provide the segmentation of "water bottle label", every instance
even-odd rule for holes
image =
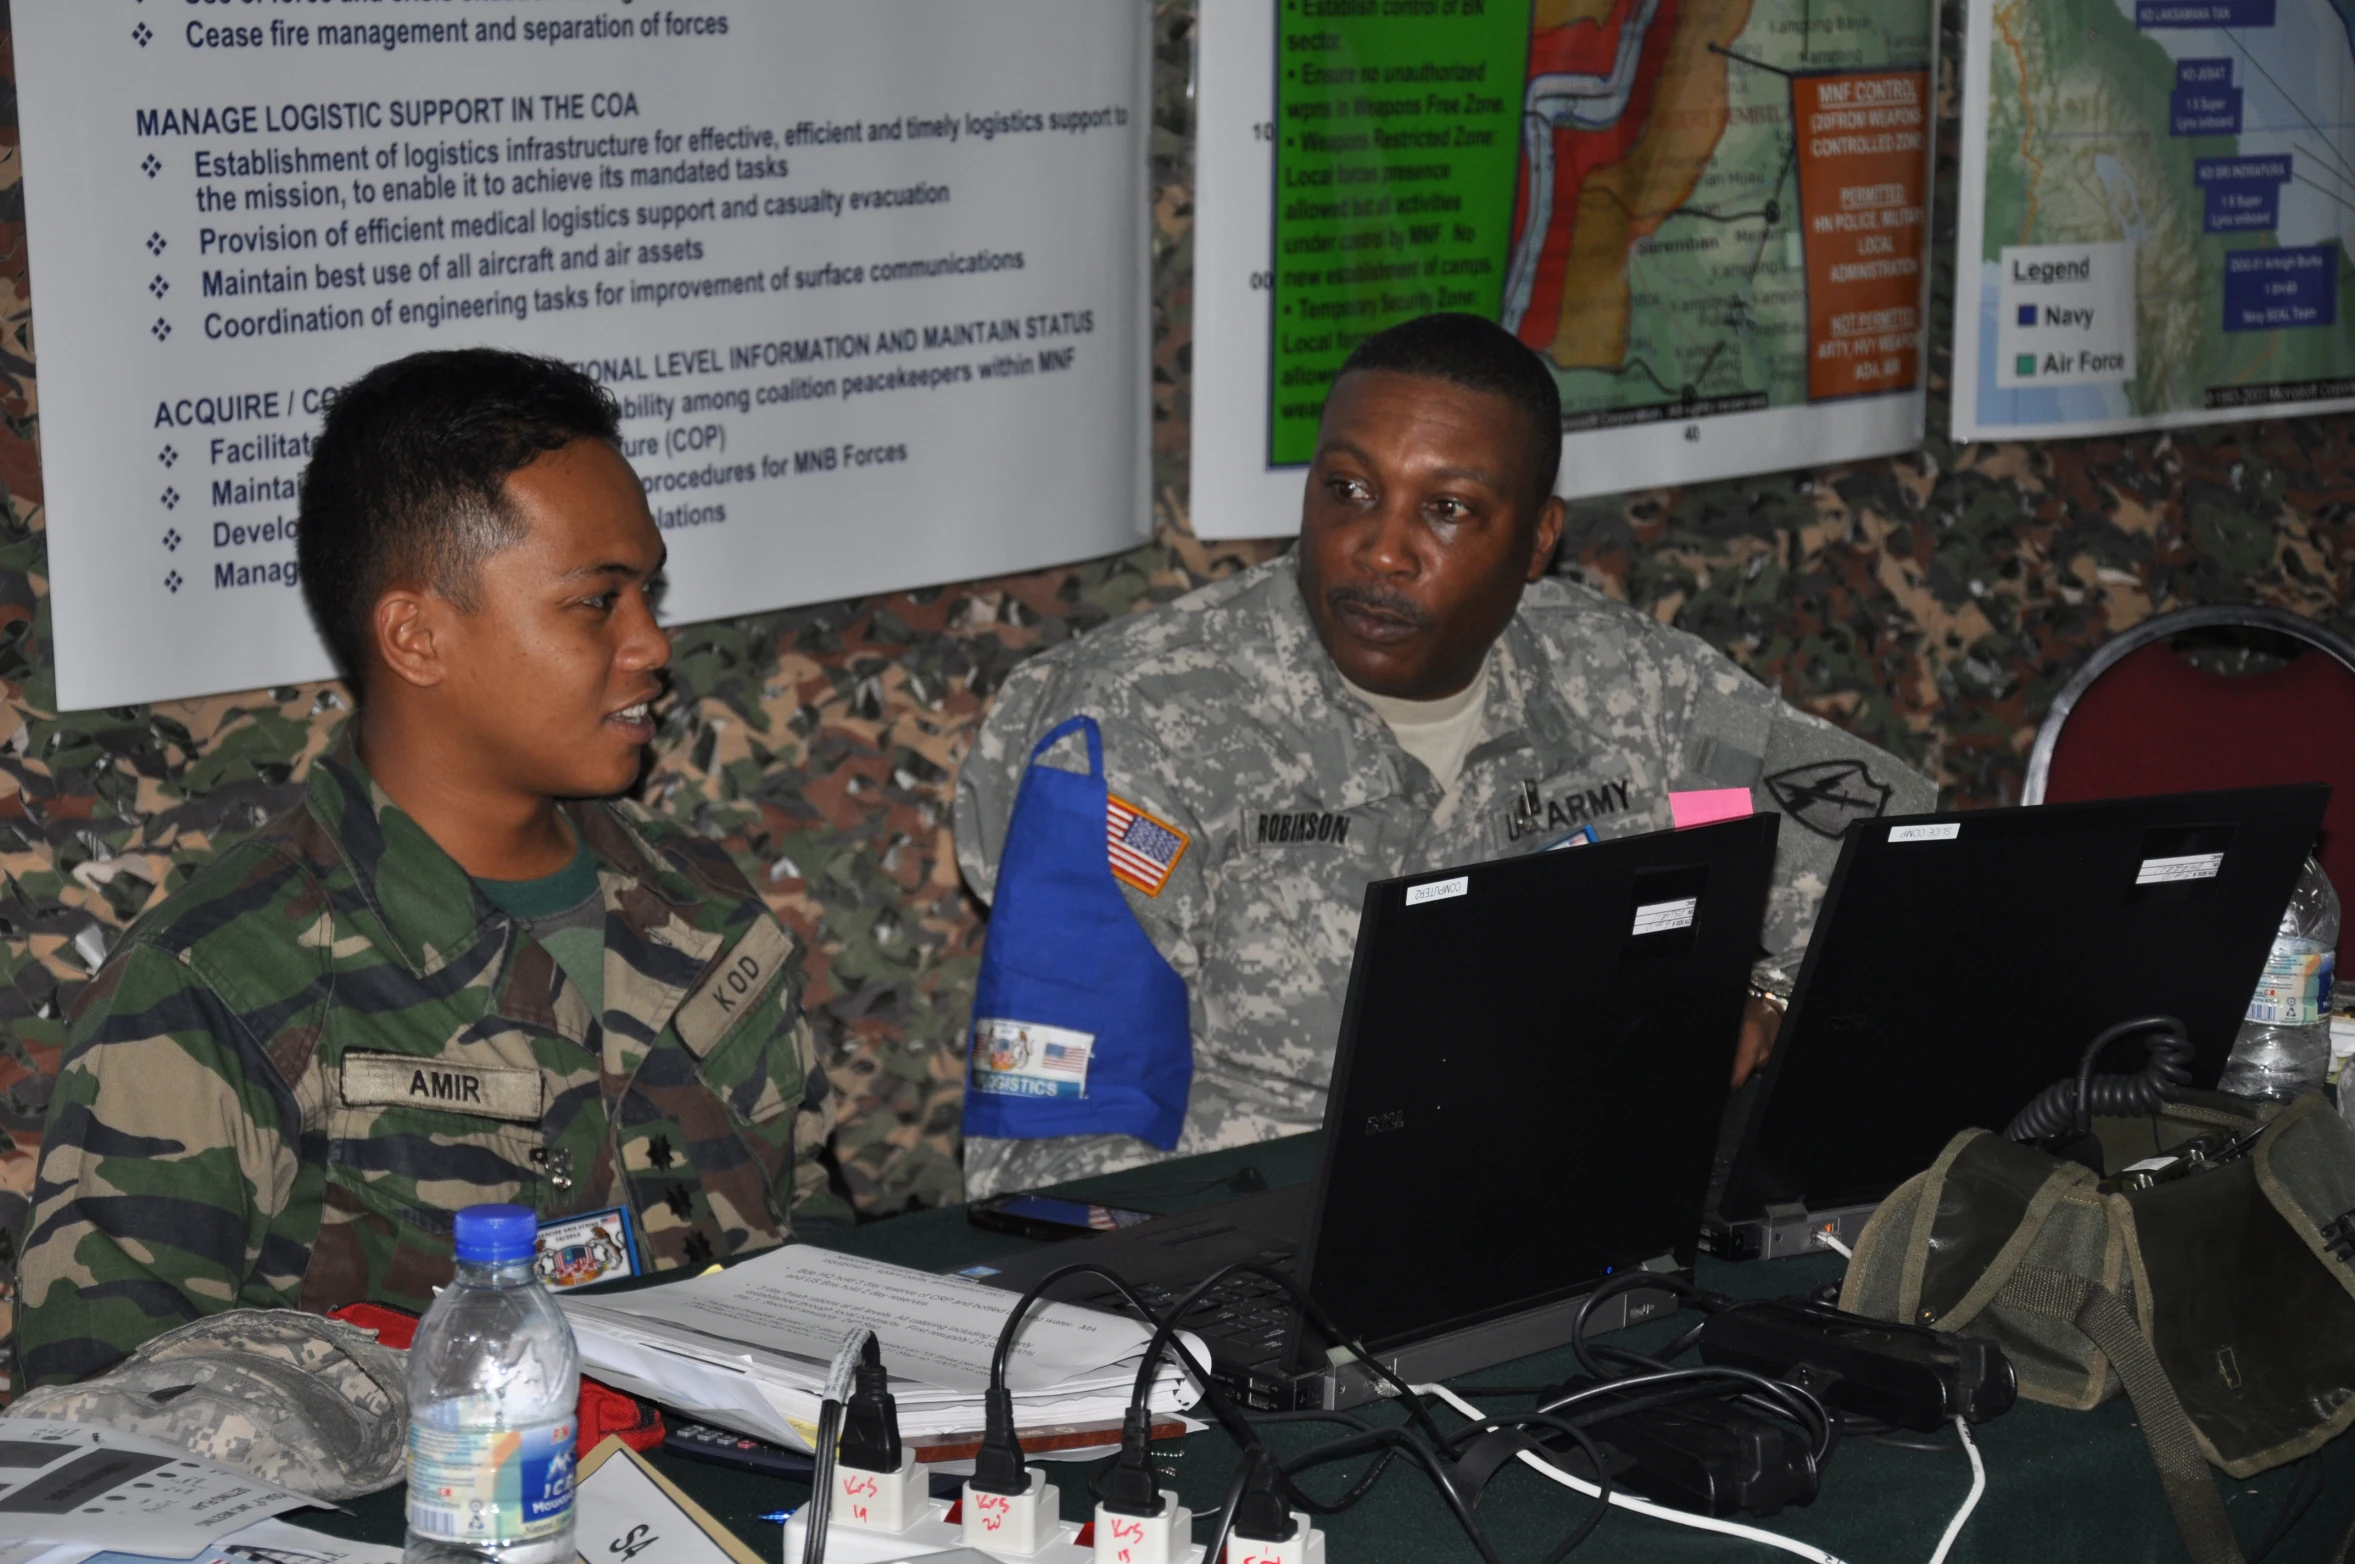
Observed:
[[[573,1507],[575,1423],[570,1419],[523,1430],[441,1430],[412,1421],[409,1432],[408,1523],[419,1534],[469,1544],[500,1546],[544,1539],[563,1532]]]
[[[2327,1014],[2334,976],[2335,952],[2316,949],[2309,941],[2277,939],[2246,1013],[2247,1021],[2275,1026],[2304,1026],[2316,1024]]]

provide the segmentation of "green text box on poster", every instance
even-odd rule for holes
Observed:
[[[1356,343],[1391,324],[1439,309],[1497,317],[1510,247],[1520,155],[1520,123],[1531,28],[1530,0],[1283,0],[1277,14],[1278,94],[1270,464],[1297,465],[1312,459],[1324,392]]]

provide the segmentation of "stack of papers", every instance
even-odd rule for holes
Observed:
[[[92,1554],[80,1564],[402,1564],[403,1547],[338,1539],[274,1518],[237,1531],[184,1561],[157,1560],[153,1556],[109,1551]]]
[[[319,1503],[314,1499],[193,1457],[173,1445],[96,1426],[21,1417],[0,1419],[0,1564],[70,1564],[119,1556],[176,1560],[222,1559],[222,1564],[257,1564],[234,1545],[251,1534],[260,1536],[252,1545],[269,1552],[300,1533],[269,1518]],[[321,1536],[322,1564],[377,1564]]]
[[[813,1446],[829,1369],[847,1333],[862,1325],[876,1332],[890,1377],[903,1439],[926,1446],[980,1430],[991,1355],[1017,1296],[966,1281],[794,1244],[721,1272],[628,1294],[560,1298],[577,1336],[585,1374],[708,1422],[806,1451]],[[1043,1302],[1030,1311],[1009,1358],[1008,1381],[1020,1429],[1110,1424],[1116,1434],[1152,1331],[1140,1322],[1091,1309]],[[1165,1361],[1155,1374],[1149,1407],[1166,1418],[1197,1399],[1184,1372]],[[1199,1362],[1209,1358],[1200,1338],[1180,1333]]]

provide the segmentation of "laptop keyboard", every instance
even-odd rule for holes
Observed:
[[[1298,1314],[1289,1293],[1276,1282],[1247,1272],[1225,1278],[1180,1319],[1179,1325],[1200,1335],[1219,1357],[1248,1364],[1279,1356]],[[1149,1309],[1162,1315],[1182,1301],[1196,1284],[1139,1283],[1134,1290]],[[1289,1274],[1297,1257],[1290,1247],[1276,1247],[1251,1257],[1254,1261]],[[1085,1300],[1097,1306],[1122,1313],[1133,1312],[1119,1294],[1108,1292]]]

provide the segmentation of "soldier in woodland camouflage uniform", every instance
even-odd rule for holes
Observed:
[[[1670,791],[1736,788],[1785,815],[1765,929],[1766,972],[1795,967],[1849,821],[1933,807],[1935,789],[1885,753],[1785,703],[1713,648],[1585,589],[1542,574],[1562,525],[1562,502],[1548,498],[1559,457],[1558,400],[1536,358],[1494,326],[1463,316],[1427,317],[1362,344],[1334,386],[1309,484],[1299,551],[1049,652],[1017,669],[1001,690],[959,777],[955,831],[962,870],[984,900],[994,897],[1018,791],[1037,740],[1078,714],[1098,723],[1115,839],[1131,817],[1151,823],[1147,862],[1113,848],[1112,867],[1135,917],[1186,987],[1193,1070],[1177,1155],[1254,1142],[1320,1125],[1364,890],[1369,881],[1534,850],[1586,830],[1614,836],[1670,827]],[[1133,1164],[1161,1154],[1131,1134],[967,1137],[967,1187],[974,1197]],[[1737,1068],[1745,1076],[1771,1042],[1771,1011],[1754,1004]],[[1088,760],[1076,734],[1046,749],[1040,763],[1085,771]],[[1078,963],[1081,953],[1040,952],[1029,961]]]
[[[372,372],[337,402],[305,477],[300,562],[314,615],[362,697],[342,745],[314,767],[305,803],[219,858],[132,930],[81,998],[49,1116],[21,1268],[20,1383],[54,1383],[99,1372],[165,1329],[234,1307],[330,1308],[366,1299],[422,1310],[451,1271],[451,1215],[477,1201],[517,1201],[552,1219],[626,1207],[641,1271],[688,1266],[783,1240],[791,1219],[842,1217],[817,1162],[833,1112],[798,1003],[796,947],[724,852],[628,804],[577,801],[620,793],[640,767],[669,646],[650,609],[664,547],[617,443],[616,409],[595,383],[555,363],[474,350],[420,356]]]

